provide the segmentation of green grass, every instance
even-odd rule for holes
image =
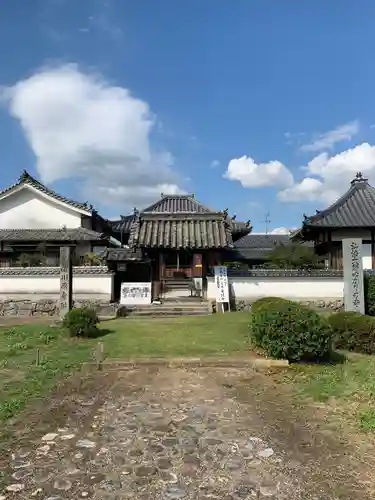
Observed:
[[[249,350],[248,331],[249,314],[244,313],[230,313],[232,314],[157,320],[130,320],[122,319],[103,322],[99,327],[104,335],[98,339],[71,339],[60,328],[43,325],[24,325],[11,328],[0,328],[0,423],[16,415],[32,400],[46,396],[57,383],[81,366],[85,362],[91,359],[98,340],[104,343],[104,351],[106,358],[166,357],[223,355],[239,352],[245,353]],[[37,350],[40,349],[40,365],[36,365]]]
[[[342,415],[347,415],[350,419],[354,418],[358,425],[364,430],[375,430],[375,356],[370,356],[355,354],[349,354],[345,363],[333,365],[294,365],[285,376],[288,383],[293,383],[298,399],[311,399],[318,402],[333,403],[340,408]]]
[[[70,339],[59,328],[42,325],[26,325],[10,328],[1,328],[0,333],[0,422],[10,418],[23,409],[29,400],[45,395],[55,386],[58,381],[90,358],[92,350],[92,343]],[[40,352],[40,362],[37,367],[36,361],[38,348]]]
[[[232,354],[238,352],[246,352],[250,349],[248,331],[249,313],[229,313],[209,316],[189,317],[180,317],[175,319],[131,320],[114,320],[103,323],[103,327],[116,331],[104,337],[105,351],[106,356],[112,358],[159,357],[188,357]]]

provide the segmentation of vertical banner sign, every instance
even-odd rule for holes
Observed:
[[[354,311],[364,314],[365,310],[364,303],[363,264],[362,263],[362,239],[342,239],[343,251],[344,284],[344,299],[345,311]]]
[[[227,271],[227,266],[215,266],[214,269],[216,288],[216,301],[219,303],[229,303],[229,291]]]
[[[60,310],[60,316],[62,319],[71,308],[72,304],[72,275],[71,252],[71,248],[66,246],[60,248]]]

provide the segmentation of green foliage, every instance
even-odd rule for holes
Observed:
[[[375,354],[375,319],[356,312],[339,312],[330,315],[328,319],[334,334],[334,343],[335,347],[361,353],[370,354]]]
[[[364,288],[365,308],[366,314],[371,316],[375,316],[375,275],[370,275],[366,273],[364,275]]]
[[[319,261],[319,257],[315,252],[314,248],[298,244],[289,244],[291,245],[277,244],[268,256],[268,266],[285,269],[295,269],[316,268],[323,267]]]
[[[23,267],[37,267],[46,265],[46,259],[44,255],[40,253],[23,253],[19,255],[17,262],[18,266]]]
[[[88,308],[73,308],[66,314],[64,318],[62,323],[63,327],[67,329],[72,337],[88,337],[93,336],[96,332],[96,325],[98,324],[99,320],[96,314],[95,310]]]
[[[85,254],[84,259],[84,265],[89,266],[98,266],[102,265],[103,261],[102,257],[92,252],[89,252]]]
[[[264,309],[268,309],[269,307],[274,305],[277,304],[294,304],[292,301],[285,299],[277,297],[264,297],[260,299],[259,299],[255,302],[252,305],[251,311],[254,312],[258,312]]]
[[[274,358],[285,358],[291,361],[316,361],[330,359],[332,352],[332,330],[326,319],[313,311],[294,302],[278,298],[266,298],[253,304],[250,327],[253,341],[257,346],[265,350],[267,354]]]

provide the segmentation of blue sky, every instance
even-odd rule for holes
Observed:
[[[300,225],[302,214],[324,208],[346,190],[357,170],[363,171],[371,182],[375,182],[375,102],[373,95],[375,72],[371,59],[375,40],[375,2],[370,0],[333,2],[288,0],[191,0],[187,1],[105,0],[14,0],[4,4],[0,21],[0,43],[3,63],[0,68],[2,106],[0,110],[1,188],[13,183],[24,167],[61,193],[94,203],[105,216],[112,217],[158,198],[160,192],[192,192],[204,203],[218,209],[228,208],[241,219],[251,219],[255,231],[263,232],[266,213],[270,212],[271,228],[293,228]]]

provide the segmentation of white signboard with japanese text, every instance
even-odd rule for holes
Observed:
[[[120,304],[123,305],[135,305],[150,304],[152,296],[151,295],[151,282],[136,282],[132,283],[126,282],[121,283]]]
[[[364,314],[365,310],[364,301],[364,285],[363,274],[362,251],[362,239],[342,239],[343,253],[344,285],[344,299],[345,311],[354,311]]]
[[[215,266],[214,269],[215,280],[217,292],[216,293],[216,301],[219,303],[229,303],[229,288],[227,270],[227,266]]]

